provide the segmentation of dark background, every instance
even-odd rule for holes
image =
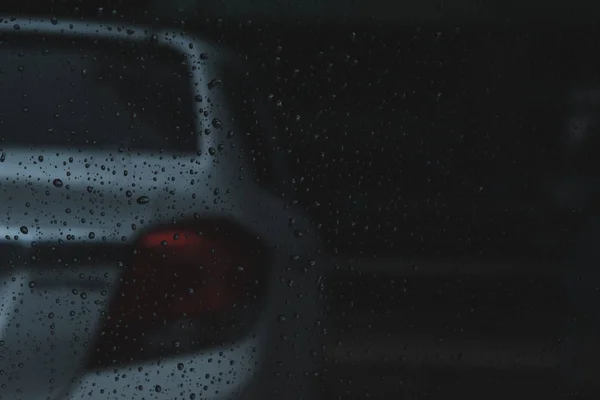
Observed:
[[[214,23],[215,38],[236,47],[267,77],[266,94],[272,103],[273,121],[287,157],[290,182],[285,197],[304,206],[318,224],[326,251],[332,254],[332,274],[324,274],[325,320],[328,326],[320,382],[324,398],[479,398],[593,398],[594,384],[583,376],[593,376],[598,353],[590,343],[583,346],[590,356],[578,371],[564,360],[574,356],[564,347],[574,337],[594,336],[595,328],[575,328],[581,319],[596,320],[597,290],[595,221],[598,186],[598,139],[594,123],[578,145],[566,125],[570,116],[588,115],[593,120],[598,106],[594,100],[572,101],[573,92],[598,90],[595,26],[561,21],[528,21],[524,17],[515,22],[481,20],[375,24],[319,22],[288,22],[277,24]],[[265,155],[275,150],[267,146],[256,153]],[[257,171],[263,160],[257,156]]]

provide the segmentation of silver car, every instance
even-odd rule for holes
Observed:
[[[252,79],[237,58],[225,49],[180,31],[109,23],[5,17],[0,19],[0,151],[2,263],[0,269],[0,399],[212,399],[295,396],[311,390],[313,354],[319,332],[318,307],[317,238],[306,217],[283,197],[257,183],[257,153],[244,122],[259,115],[234,76]],[[268,152],[277,134],[263,130]]]

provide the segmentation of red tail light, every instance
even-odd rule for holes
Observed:
[[[92,366],[98,367],[142,359],[169,355],[228,340],[249,325],[256,316],[261,295],[264,291],[264,274],[266,270],[266,252],[259,240],[233,225],[220,221],[204,223],[199,229],[188,226],[163,228],[149,232],[140,238],[124,271],[114,302],[110,305],[103,328],[100,333]]]

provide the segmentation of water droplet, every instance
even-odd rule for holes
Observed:
[[[222,80],[218,79],[214,79],[210,81],[207,86],[209,87],[207,88],[211,90],[218,87],[222,84]]]
[[[202,102],[203,100],[202,96],[200,95],[195,95],[194,99],[195,99],[196,102]]]
[[[84,292],[83,291],[80,295],[81,299],[85,299],[83,300],[87,299],[87,294]]]
[[[36,286],[36,282],[34,281],[30,281],[29,283],[29,287],[32,288],[34,288]]]
[[[156,385],[155,387],[155,391],[158,393],[159,393],[163,390],[162,389],[160,385]]]
[[[57,25],[58,21],[57,18],[53,17],[51,18],[51,22],[53,25]]]
[[[38,160],[39,162],[43,162],[44,160],[44,158],[41,154],[39,157],[38,155]]]
[[[178,363],[177,367],[179,371],[180,370],[183,370],[184,366],[184,364],[182,363]]]
[[[53,181],[53,185],[58,188],[62,187],[63,185],[63,184],[62,180],[58,179],[54,179]]]
[[[93,239],[95,238],[95,234],[94,232],[90,232],[88,236],[89,239]]]
[[[20,228],[20,232],[23,234],[27,234],[28,232],[28,228],[25,226],[21,226]]]
[[[2,152],[0,156],[0,162],[4,162],[6,158],[6,153]]]
[[[53,319],[54,317],[54,313],[50,312],[48,315],[48,317],[49,319]]]
[[[209,150],[208,149],[210,155],[213,156],[216,154],[216,149],[214,147],[210,147]]]
[[[203,60],[207,60],[208,58],[208,54],[204,53],[201,53],[200,55],[200,59]]]
[[[222,127],[222,123],[220,119],[216,118],[215,117],[212,121],[212,126],[217,129],[220,129]]]
[[[148,204],[150,200],[148,196],[141,196],[137,198],[136,202],[141,205]]]

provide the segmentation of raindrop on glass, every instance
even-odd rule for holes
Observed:
[[[207,85],[210,90],[214,89],[220,86],[222,82],[222,80],[218,79],[213,79]]]
[[[215,117],[212,121],[212,126],[217,129],[220,129],[222,127],[222,123],[220,119],[216,118]]]
[[[136,202],[141,205],[148,204],[150,200],[148,196],[141,196],[137,198]]]

